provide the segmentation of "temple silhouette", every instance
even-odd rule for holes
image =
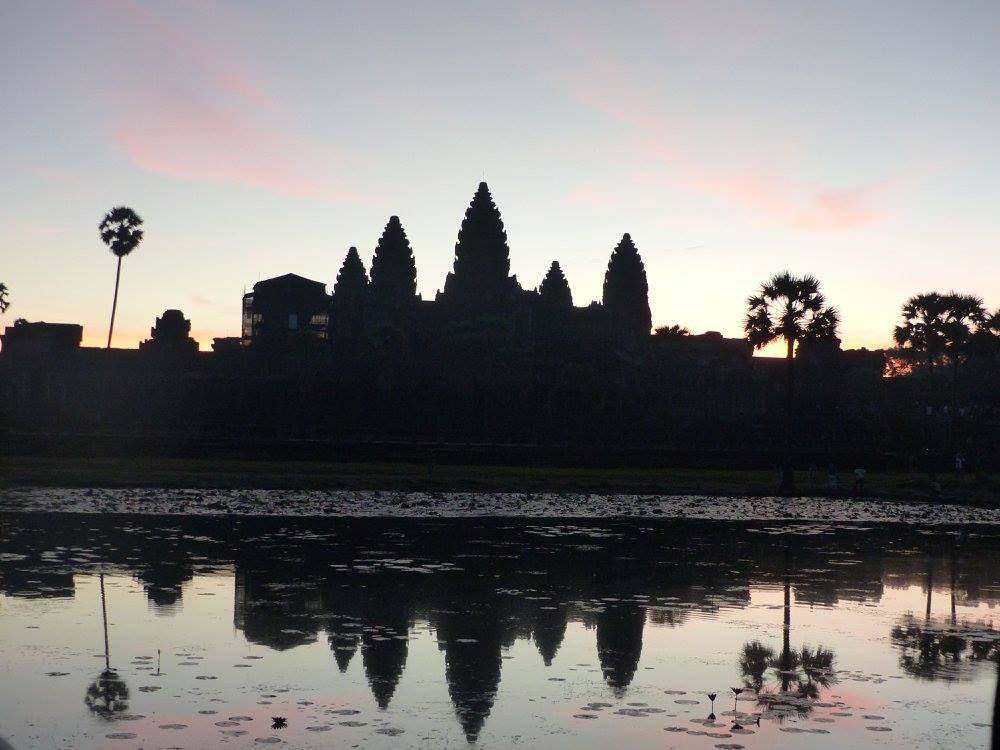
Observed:
[[[291,273],[257,282],[243,298],[241,344],[245,348],[266,349],[299,348],[310,342],[326,342],[337,356],[356,356],[358,347],[389,329],[408,338],[441,336],[449,325],[488,320],[511,333],[515,341],[524,342],[559,331],[573,330],[578,337],[584,327],[592,333],[637,338],[648,337],[651,329],[647,279],[640,254],[627,233],[610,256],[602,301],[580,309],[573,306],[571,289],[556,259],[536,289],[524,289],[510,270],[510,252],[502,218],[485,182],[481,182],[466,212],[456,242],[453,268],[434,300],[423,300],[417,292],[415,257],[399,217],[391,216],[375,248],[369,275],[356,247],[349,248],[328,296],[323,282],[311,280]]]
[[[243,297],[240,335],[215,339],[210,351],[200,351],[182,310],[165,310],[136,350],[81,347],[80,325],[17,321],[5,329],[0,356],[0,445],[19,452],[138,452],[170,455],[207,454],[308,458],[389,458],[527,462],[713,464],[732,468],[775,465],[779,451],[773,438],[785,425],[785,361],[779,358],[755,357],[748,341],[710,332],[695,335],[676,325],[651,329],[647,274],[636,242],[626,233],[610,252],[600,300],[580,306],[557,258],[535,288],[526,288],[511,271],[510,250],[501,214],[485,182],[479,184],[460,224],[452,268],[432,301],[417,293],[417,257],[398,216],[389,217],[367,269],[357,248],[350,247],[328,285],[291,273],[257,282]],[[913,468],[915,461],[948,467],[960,451],[971,469],[996,465],[1000,431],[997,368],[989,358],[971,356],[954,382],[951,405],[936,404],[928,418],[923,390],[909,377],[884,377],[890,366],[887,351],[843,350],[834,337],[800,345],[797,351],[796,449],[801,467],[834,464]],[[947,435],[948,452],[927,453],[928,435]]]

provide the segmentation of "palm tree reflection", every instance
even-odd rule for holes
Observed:
[[[899,651],[899,664],[904,671],[917,678],[928,680],[943,680],[947,682],[971,679],[977,666],[988,660],[997,659],[1000,654],[1000,634],[993,630],[992,625],[981,622],[944,622],[932,620],[921,621],[911,615],[906,615],[891,628],[890,641]]]
[[[111,720],[128,709],[129,691],[125,682],[110,666],[109,637],[108,633],[107,612],[103,568],[99,575],[104,643],[105,668],[87,688],[84,699],[86,705],[91,712],[105,720]]]
[[[765,673],[776,656],[773,649],[765,646],[759,641],[753,641],[744,645],[739,662],[739,668],[745,685],[756,692],[762,690],[765,680]]]
[[[738,661],[738,666],[745,685],[757,693],[758,702],[771,709],[794,710],[799,713],[808,713],[812,707],[811,702],[819,697],[822,688],[828,688],[833,679],[835,655],[832,650],[819,646],[814,649],[804,645],[798,650],[791,648],[791,590],[790,579],[786,577],[784,583],[783,628],[782,648],[779,654],[759,641],[751,641],[744,645]],[[767,686],[767,671],[772,669],[778,682],[772,689]]]
[[[105,669],[100,674],[88,687],[84,699],[89,710],[96,715],[105,720],[111,720],[128,709],[129,691],[127,686],[115,670]]]

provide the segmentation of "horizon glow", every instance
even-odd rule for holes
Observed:
[[[213,337],[239,335],[241,293],[261,279],[292,272],[332,285],[349,245],[357,246],[366,266],[389,215],[399,215],[416,255],[419,293],[431,300],[450,269],[459,223],[480,179],[486,179],[508,230],[512,272],[526,289],[536,288],[552,260],[560,260],[578,306],[599,299],[608,257],[623,233],[631,233],[646,264],[654,326],[675,324],[740,338],[746,297],[776,271],[816,274],[830,303],[841,311],[844,348],[888,346],[905,298],[932,289],[978,294],[992,310],[1000,306],[1000,148],[995,135],[1000,129],[1000,6],[990,2],[799,2],[463,3],[305,3],[79,1],[0,6],[0,41],[9,56],[1,74],[9,106],[0,127],[6,148],[0,208],[1,279],[10,289],[11,306],[0,326],[19,318],[84,324],[84,345],[103,346],[110,314],[115,259],[98,238],[97,225],[108,208],[128,204],[145,219],[146,240],[124,261],[114,345],[135,347],[166,308],[183,309],[204,351]]]

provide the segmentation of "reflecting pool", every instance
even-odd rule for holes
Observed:
[[[6,514],[0,522],[0,737],[14,748],[356,747],[715,748],[975,748],[989,746],[1000,648],[1000,529],[984,526],[956,528],[848,524],[622,520],[458,519],[352,519]]]

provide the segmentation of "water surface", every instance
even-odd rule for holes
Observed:
[[[0,736],[16,748],[319,747],[481,747],[888,748],[987,747],[997,675],[1000,529],[883,525],[624,520],[201,518],[100,515],[5,514],[0,550]],[[107,622],[107,652],[102,615],[102,579]]]

